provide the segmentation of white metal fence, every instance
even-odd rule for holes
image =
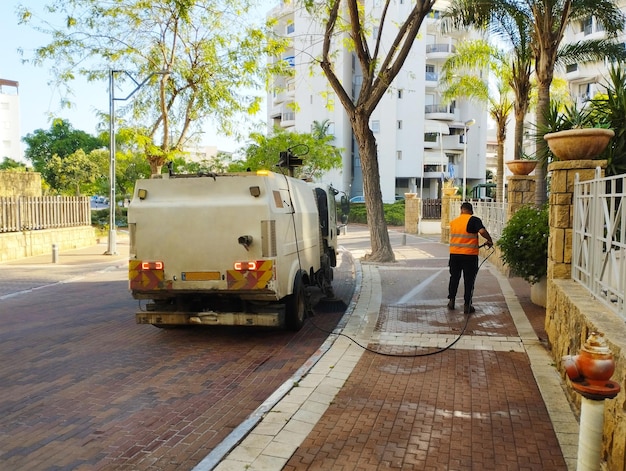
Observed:
[[[492,237],[494,242],[498,240],[506,223],[507,207],[507,203],[489,201],[473,200],[472,203],[474,215],[480,218]],[[452,200],[450,210],[451,219],[456,218],[460,213],[460,209],[461,201],[457,200]]]
[[[62,197],[0,197],[0,233],[47,229],[91,225],[91,219],[90,202],[88,197]]]
[[[593,296],[600,300],[624,319],[626,319],[624,299],[626,288],[626,208],[625,204],[626,175],[601,178],[600,169],[596,169],[596,177],[592,180],[580,182],[577,177],[574,189],[574,203],[572,253],[572,278],[588,289]]]

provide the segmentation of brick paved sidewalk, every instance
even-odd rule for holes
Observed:
[[[574,470],[578,432],[576,421],[564,394],[563,385],[543,344],[542,309],[529,307],[527,288],[516,279],[511,282],[486,264],[481,270],[474,295],[475,312],[466,323],[462,311],[447,311],[447,246],[432,239],[411,237],[404,247],[394,235],[397,264],[359,264],[363,277],[344,333],[304,379],[268,414],[257,428],[215,469],[222,471],[241,469],[260,470],[367,470],[388,469],[451,470]],[[341,241],[358,259],[363,253],[364,235],[354,231]],[[448,350],[427,356],[418,356],[449,345],[463,332],[463,337]],[[363,350],[362,346],[385,353],[381,355]],[[521,305],[528,307],[528,318]]]

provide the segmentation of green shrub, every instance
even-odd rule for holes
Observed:
[[[109,225],[109,214],[110,216],[109,208],[103,208],[105,209],[93,210],[91,212],[91,223],[93,226],[104,227]],[[127,208],[118,207],[115,214],[116,224],[117,227],[127,227]]]
[[[548,242],[549,226],[547,205],[540,209],[530,206],[523,206],[508,220],[500,238],[497,243],[501,251],[501,258],[510,268],[513,274],[522,278],[532,284],[537,282],[547,274]]]
[[[397,226],[403,226],[404,224],[405,206],[404,201],[398,201],[392,204],[383,204],[383,208],[385,216],[385,220],[388,225]],[[367,224],[367,217],[365,203],[350,203],[349,223],[354,223]]]

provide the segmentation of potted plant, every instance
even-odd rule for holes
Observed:
[[[533,157],[527,154],[522,153],[519,159],[516,159],[505,162],[507,166],[513,175],[529,175],[535,168],[537,164],[537,160]]]
[[[592,159],[599,156],[608,145],[610,140],[614,135],[614,131],[607,128],[609,124],[597,120],[590,107],[565,106],[564,112],[560,113],[556,110],[556,105],[552,105],[550,112],[552,116],[548,120],[549,130],[543,135],[553,155],[559,160],[571,160]]]
[[[540,209],[527,205],[518,209],[507,222],[497,243],[500,250],[502,261],[511,268],[511,273],[522,278],[531,284],[531,300],[537,304],[545,306],[545,294],[538,296],[533,296],[532,289],[535,285],[545,284],[547,271],[548,243],[549,227],[547,204]]]
[[[452,196],[458,193],[458,186],[455,185],[455,179],[450,177],[445,179],[442,190],[443,195],[448,196]]]

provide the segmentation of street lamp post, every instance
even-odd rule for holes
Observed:
[[[125,101],[132,97],[137,91],[155,75],[164,75],[169,72],[165,70],[151,73],[146,79],[139,83],[128,71],[109,69],[109,131],[110,135],[109,148],[110,163],[109,172],[109,207],[110,213],[109,222],[108,247],[105,254],[114,256],[117,252],[116,245],[115,212],[116,208],[115,171],[115,152],[116,148],[115,131],[115,101]],[[126,74],[134,83],[135,87],[126,97],[120,98],[115,97],[114,88],[114,74],[119,72]]]
[[[463,170],[463,200],[466,201],[467,199],[467,192],[466,194],[467,186],[467,136],[468,128],[474,124],[475,124],[475,119],[471,119],[464,122],[464,147]]]

